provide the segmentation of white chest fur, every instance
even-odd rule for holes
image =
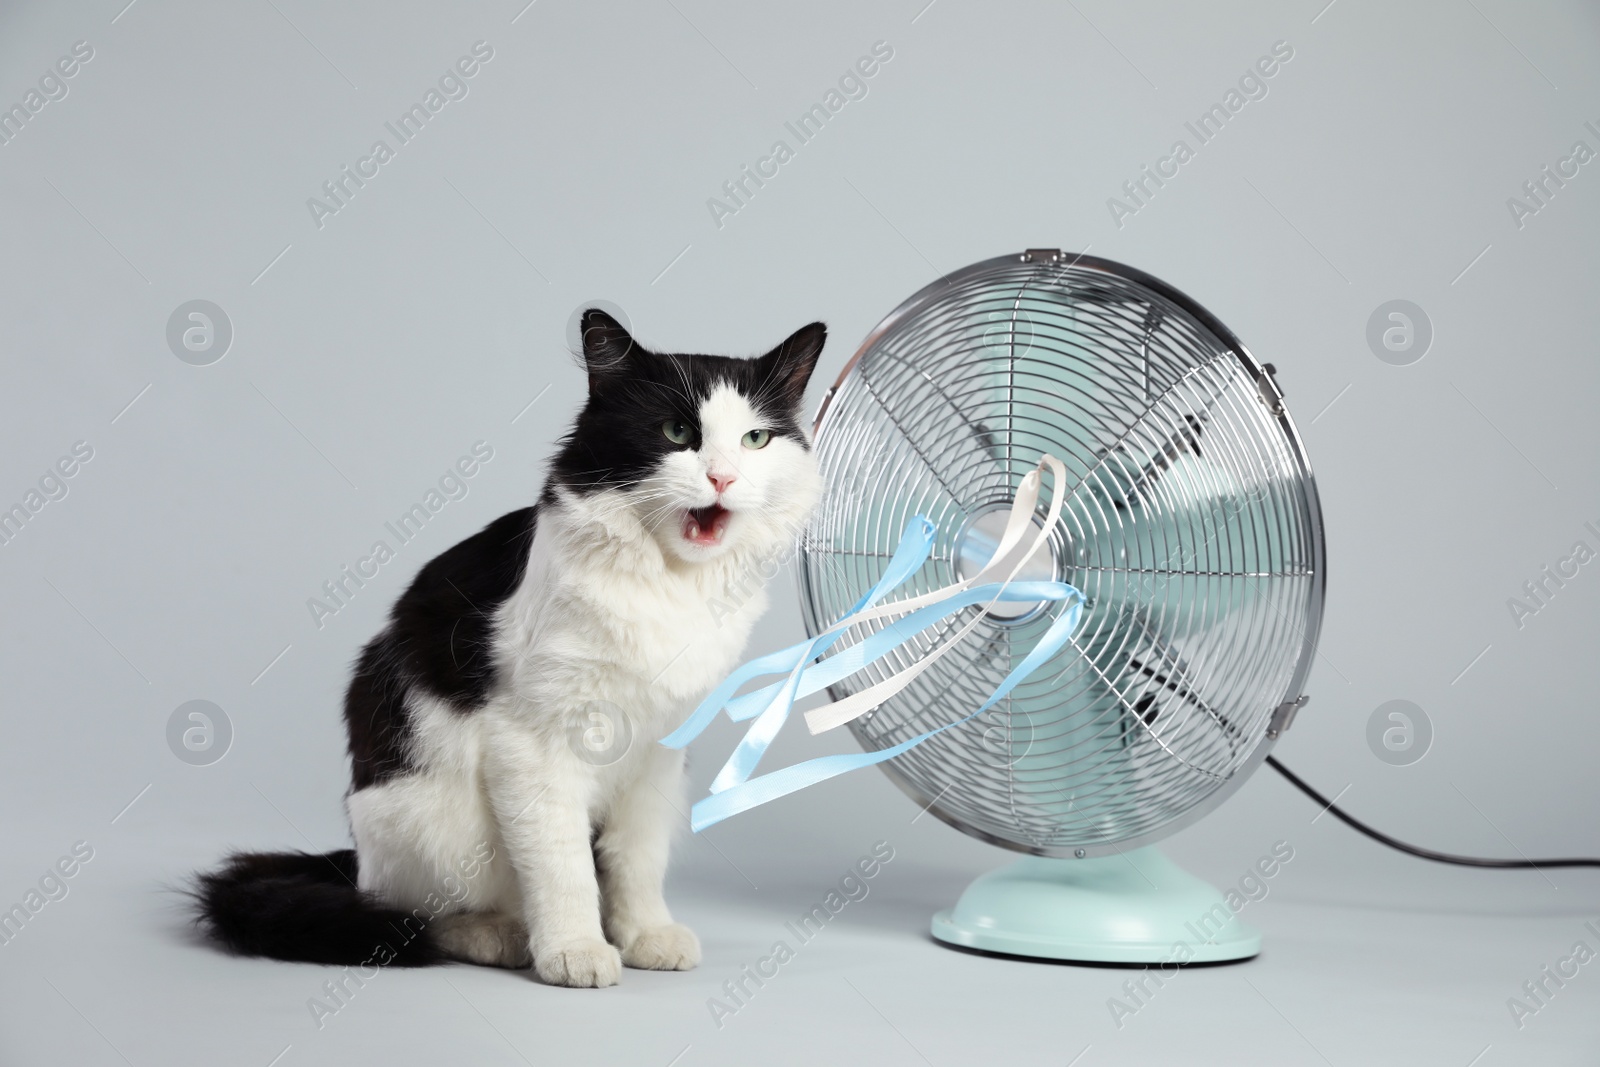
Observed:
[[[501,610],[498,646],[510,699],[528,702],[530,712],[566,719],[583,714],[587,704],[601,700],[622,708],[641,731],[659,737],[727,674],[743,651],[752,625],[767,606],[763,589],[741,598],[737,611],[727,611],[729,581],[754,570],[748,553],[733,553],[705,564],[690,565],[667,559],[647,536],[630,537],[627,530],[599,530],[568,509],[542,507],[525,579]]]

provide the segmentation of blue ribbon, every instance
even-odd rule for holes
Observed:
[[[661,740],[661,745],[680,750],[700,735],[725,705],[740,704],[745,710],[732,721],[741,721],[756,714],[756,697],[781,690],[781,682],[734,700],[734,695],[743,684],[758,676],[791,671],[799,664],[808,662],[832,646],[847,629],[842,623],[819,636],[748,662],[737,669],[703,701],[678,728]],[[846,614],[853,615],[871,606],[921,568],[931,553],[935,529],[933,522],[919,515],[909,523],[895,552],[880,579]]]
[[[920,514],[911,521],[881,578],[838,624],[816,637],[746,663],[730,674],[662,744],[672,748],[684,748],[724,710],[732,721],[757,718],[711,785],[711,795],[692,806],[691,825],[695,833],[728,817],[847,772],[894,758],[941,732],[964,723],[985,712],[1052,657],[1067,642],[1080,621],[1084,600],[1082,593],[1068,583],[1053,581],[992,583],[964,590],[946,599],[914,611],[825,661],[814,663],[846,633],[852,616],[870,607],[917,572],[931,553],[935,526]],[[876,662],[939,620],[964,607],[998,600],[1008,602],[1071,601],[1033,648],[980,706],[969,714],[883,750],[818,757],[753,778],[749,777],[789,716],[796,699],[816,692]],[[756,677],[785,672],[787,679],[736,697],[737,689]]]

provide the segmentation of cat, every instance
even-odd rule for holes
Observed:
[[[671,836],[684,819],[684,753],[657,744],[735,665],[767,598],[758,587],[731,613],[714,614],[729,588],[790,545],[821,495],[822,485],[799,406],[827,336],[824,324],[812,322],[758,359],[655,353],[640,346],[614,318],[589,308],[579,320],[589,396],[557,452],[536,505],[506,514],[425,565],[356,662],[344,705],[353,783],[345,801],[355,848],[329,853],[236,853],[196,882],[199,922],[217,940],[239,953],[341,965],[420,965],[454,960],[534,970],[545,983],[581,987],[613,986],[623,967],[688,970],[701,959],[697,936],[671,916],[662,894]]]

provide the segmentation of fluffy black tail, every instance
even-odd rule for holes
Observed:
[[[195,890],[200,924],[213,938],[239,954],[324,964],[422,966],[444,961],[422,918],[380,903],[357,888],[357,861],[353,849],[317,855],[302,852],[234,853],[218,870],[199,874]]]

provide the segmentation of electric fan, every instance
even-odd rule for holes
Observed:
[[[920,290],[876,327],[823,400],[816,419],[815,452],[828,489],[802,545],[799,569],[806,623],[813,636],[834,627],[882,577],[907,523],[922,515],[932,523],[932,553],[903,586],[910,597],[970,578],[994,557],[1023,478],[1051,454],[1066,468],[1058,517],[1015,579],[1068,583],[1083,594],[1080,621],[1065,644],[985,713],[960,723],[1015,669],[1068,604],[1062,600],[972,604],[827,688],[838,701],[932,657],[910,684],[849,725],[863,749],[880,751],[956,722],[880,766],[917,804],[960,831],[1029,856],[974,881],[954,907],[933,919],[934,936],[959,946],[1028,956],[1121,963],[1160,962],[1182,941],[1194,963],[1247,958],[1259,951],[1259,935],[1234,918],[1219,893],[1149,847],[1218,806],[1263,760],[1300,705],[1320,626],[1325,582],[1323,532],[1313,472],[1273,377],[1218,320],[1182,293],[1144,273],[1104,259],[1036,249],[976,263]],[[850,625],[836,646],[843,652],[892,624],[882,616]],[[979,615],[973,632],[947,655],[931,655]]]

